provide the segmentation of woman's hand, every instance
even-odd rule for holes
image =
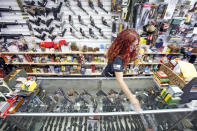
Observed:
[[[140,112],[138,111],[142,111],[140,104],[137,98],[133,95],[131,95],[133,96],[129,98],[130,103],[133,107],[135,111]]]
[[[134,107],[134,110],[138,112],[142,110],[139,103],[138,99],[134,96],[126,84],[123,79],[123,72],[115,72],[116,77],[117,81],[121,88],[124,93],[129,100],[130,104]]]
[[[134,108],[134,110],[138,112],[142,111],[141,107],[139,103],[135,103],[137,104],[132,104]]]

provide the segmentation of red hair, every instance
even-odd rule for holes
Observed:
[[[124,67],[126,67],[128,63],[132,61],[136,58],[138,50],[137,48],[133,48],[134,47],[138,47],[139,43],[139,35],[135,30],[131,29],[127,29],[118,34],[117,38],[115,39],[109,48],[107,54],[107,56],[109,63],[112,63],[114,58],[117,57],[119,57],[123,59],[123,63]],[[137,46],[135,45],[135,41],[138,40],[138,42]],[[131,51],[131,49],[132,47],[133,51]]]

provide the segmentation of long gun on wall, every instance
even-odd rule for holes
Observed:
[[[16,21],[14,22],[0,22],[0,30],[1,32],[1,28],[7,28],[8,26],[15,25],[23,25],[21,26],[26,25],[28,24],[24,23],[19,23]]]
[[[30,36],[30,35],[16,34],[0,34],[0,39],[4,38],[4,42],[8,41],[6,40],[9,39],[19,39],[23,36]]]

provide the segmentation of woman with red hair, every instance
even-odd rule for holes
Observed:
[[[115,39],[109,48],[107,54],[108,63],[103,72],[102,71],[102,76],[107,77],[116,77],[116,79],[122,90],[125,94],[129,100],[130,104],[133,106],[136,111],[140,111],[141,109],[139,102],[129,89],[123,79],[123,69],[126,68],[127,64],[130,62],[135,60],[137,55],[139,43],[139,35],[135,30],[131,29],[127,29],[118,34],[117,38]]]

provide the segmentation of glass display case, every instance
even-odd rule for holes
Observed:
[[[194,108],[188,108],[185,104],[179,105],[166,105],[159,96],[162,89],[154,82],[153,77],[149,77],[140,77],[124,78],[125,81],[132,92],[133,92],[140,102],[143,111],[139,112],[131,111],[128,100],[123,93],[122,93],[118,84],[114,78],[63,78],[41,77],[37,79],[37,83],[39,83],[38,89],[36,92],[25,98],[23,102],[15,114],[9,114],[4,120],[0,119],[0,128],[4,130],[8,130],[47,131],[55,130],[64,131],[115,131],[142,131],[149,130],[154,131],[175,130],[179,131],[187,128],[196,130],[193,123],[192,125],[193,119],[195,122],[195,117],[196,113]]]

